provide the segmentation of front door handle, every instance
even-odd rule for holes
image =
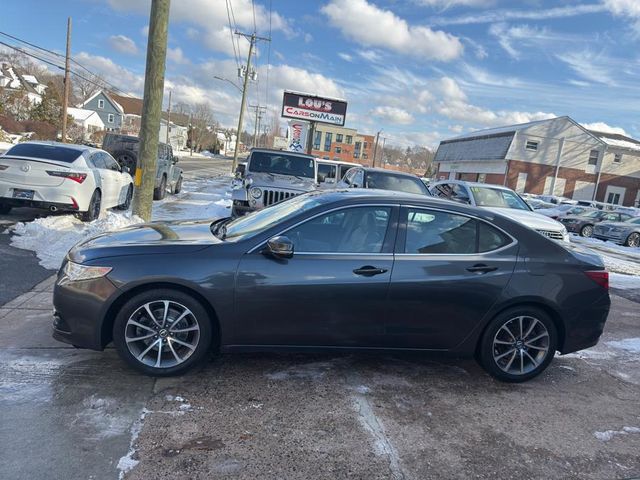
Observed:
[[[483,264],[477,264],[470,267],[469,266],[466,270],[473,273],[483,274],[497,270],[497,267],[494,267]]]
[[[353,274],[369,277],[385,273],[389,270],[372,266],[367,265],[360,268],[353,270]]]

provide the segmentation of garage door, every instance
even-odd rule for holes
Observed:
[[[576,181],[573,196],[572,198],[575,200],[592,200],[595,187],[595,184],[591,182],[580,181]]]

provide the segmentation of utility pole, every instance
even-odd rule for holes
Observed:
[[[381,151],[381,165],[383,169],[385,165],[384,158],[384,150],[386,141],[386,137],[383,137],[383,141]]]
[[[68,17],[67,27],[66,48],[65,68],[64,83],[63,108],[62,109],[62,142],[66,144],[67,132],[67,114],[69,97],[70,87],[70,55],[72,22],[71,17]]]
[[[169,135],[170,128],[171,108],[172,90],[170,90],[169,93],[169,100],[167,113],[167,117],[166,138],[166,144],[170,144],[170,133]]]
[[[143,104],[140,134],[139,157],[138,166],[135,173],[135,193],[133,201],[133,213],[141,217],[146,221],[151,221],[153,193],[155,185],[156,171],[164,82],[170,4],[170,0],[152,0],[150,14],[146,61]]]
[[[372,167],[375,167],[376,158],[378,145],[380,133],[382,132],[382,129],[377,132],[376,137],[375,143],[373,156]]]
[[[266,107],[258,105],[249,105],[250,108],[254,109],[255,113],[254,134],[254,147],[258,147],[258,137],[260,130],[260,123],[262,116],[262,111],[266,111]]]
[[[192,112],[190,112],[189,119],[189,134],[190,152],[190,156],[194,155],[193,154],[193,130],[194,132],[192,121]]]
[[[250,43],[243,85],[241,104],[238,123],[236,144],[235,146],[234,157],[232,165],[232,174],[236,170],[238,162],[239,147],[243,126],[244,112],[246,104],[247,89],[250,75],[251,75],[251,59],[254,46],[257,40],[270,41],[272,39],[257,36],[255,31],[250,35],[236,31],[235,34],[249,39]]]

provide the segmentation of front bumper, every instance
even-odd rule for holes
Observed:
[[[59,284],[60,274],[54,288],[53,301],[54,305],[53,322],[53,338],[59,341],[83,348],[98,350],[104,349],[109,332],[104,332],[103,328],[108,307],[118,291],[114,284],[106,277],[89,280]]]
[[[560,222],[564,225],[568,232],[573,233],[580,233],[580,232],[582,225],[581,223],[574,223]]]

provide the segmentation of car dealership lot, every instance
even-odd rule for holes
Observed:
[[[543,375],[525,384],[511,385],[495,382],[471,360],[399,355],[239,355],[216,358],[197,371],[183,377],[155,380],[134,373],[110,350],[102,353],[71,349],[50,339],[50,279],[34,290],[0,309],[0,323],[5,334],[0,341],[0,402],[5,420],[0,425],[0,460],[7,478],[117,478],[122,470],[134,466],[124,478],[171,478],[179,474],[194,478],[213,478],[224,475],[234,478],[276,477],[285,478],[503,478],[521,476],[532,478],[628,478],[640,475],[640,368],[640,328],[637,321],[640,304],[614,295],[611,316],[598,347],[557,359]]]

